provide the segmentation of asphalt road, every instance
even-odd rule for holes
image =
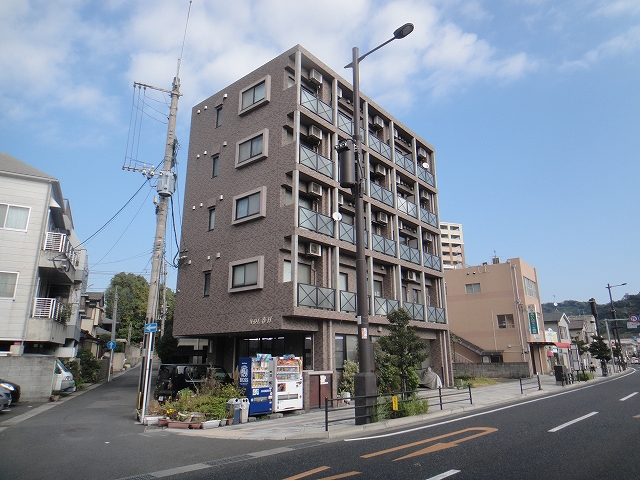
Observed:
[[[157,476],[174,479],[310,479],[356,478],[371,479],[511,479],[640,479],[640,467],[635,459],[634,448],[640,433],[640,372],[620,377],[513,404],[441,420],[433,424],[417,425],[409,429],[390,431],[374,437],[363,437],[328,443],[308,443],[295,450],[283,452],[273,450],[260,457],[239,455],[225,460],[191,465],[188,469],[157,472]]]

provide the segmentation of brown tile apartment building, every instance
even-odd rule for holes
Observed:
[[[352,135],[352,88],[348,82],[298,45],[193,107],[174,330],[175,335],[208,339],[207,358],[232,370],[239,357],[259,353],[294,354],[304,358],[304,369],[328,371],[341,369],[344,359],[357,359],[356,341],[354,200],[350,190],[339,187],[336,144]],[[431,355],[424,367],[430,366],[448,382],[450,375],[448,326],[445,321],[443,277],[439,248],[438,210],[434,149],[364,95],[362,99],[364,165],[367,188],[365,197],[367,257],[369,276],[371,336],[386,334],[386,314],[400,305],[411,312],[421,337],[427,341]]]

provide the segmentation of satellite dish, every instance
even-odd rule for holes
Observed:
[[[422,165],[423,168],[428,169],[429,167],[429,163],[427,162],[423,162]]]
[[[341,213],[336,211],[332,214],[332,218],[336,221],[340,221],[342,220],[342,216]]]

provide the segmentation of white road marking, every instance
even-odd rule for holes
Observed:
[[[563,424],[548,431],[551,432],[556,432],[568,426],[583,420],[597,414],[599,412],[591,412],[591,413],[578,418],[571,421]]]
[[[624,401],[638,394],[638,392],[635,392],[627,396],[620,399],[620,401]]]
[[[446,472],[444,472],[438,475],[431,477],[426,480],[441,480],[450,476],[460,473],[460,470],[455,470],[453,469]]]

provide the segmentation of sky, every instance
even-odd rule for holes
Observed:
[[[542,302],[595,299],[602,304],[608,301],[607,285],[628,284],[611,289],[614,299],[640,292],[638,238],[640,231],[637,203],[640,172],[640,2],[634,0],[286,0],[192,1],[186,33],[189,0],[2,0],[0,10],[0,150],[59,179],[65,197],[69,199],[77,234],[90,257],[89,291],[105,290],[114,274],[122,271],[149,276],[155,226],[154,189],[139,172],[122,170],[128,157],[151,166],[162,163],[166,133],[167,95],[147,88],[148,107],[140,124],[133,113],[134,81],[169,90],[180,58],[181,96],[177,121],[179,183],[167,232],[167,257],[174,258],[179,238],[192,106],[299,43],[347,79],[352,46],[365,52],[392,37],[392,32],[407,21],[416,25],[413,33],[382,48],[360,64],[361,90],[435,148],[440,220],[462,224],[467,265],[519,257],[536,268]],[[171,267],[167,284],[175,289],[177,271]]]

